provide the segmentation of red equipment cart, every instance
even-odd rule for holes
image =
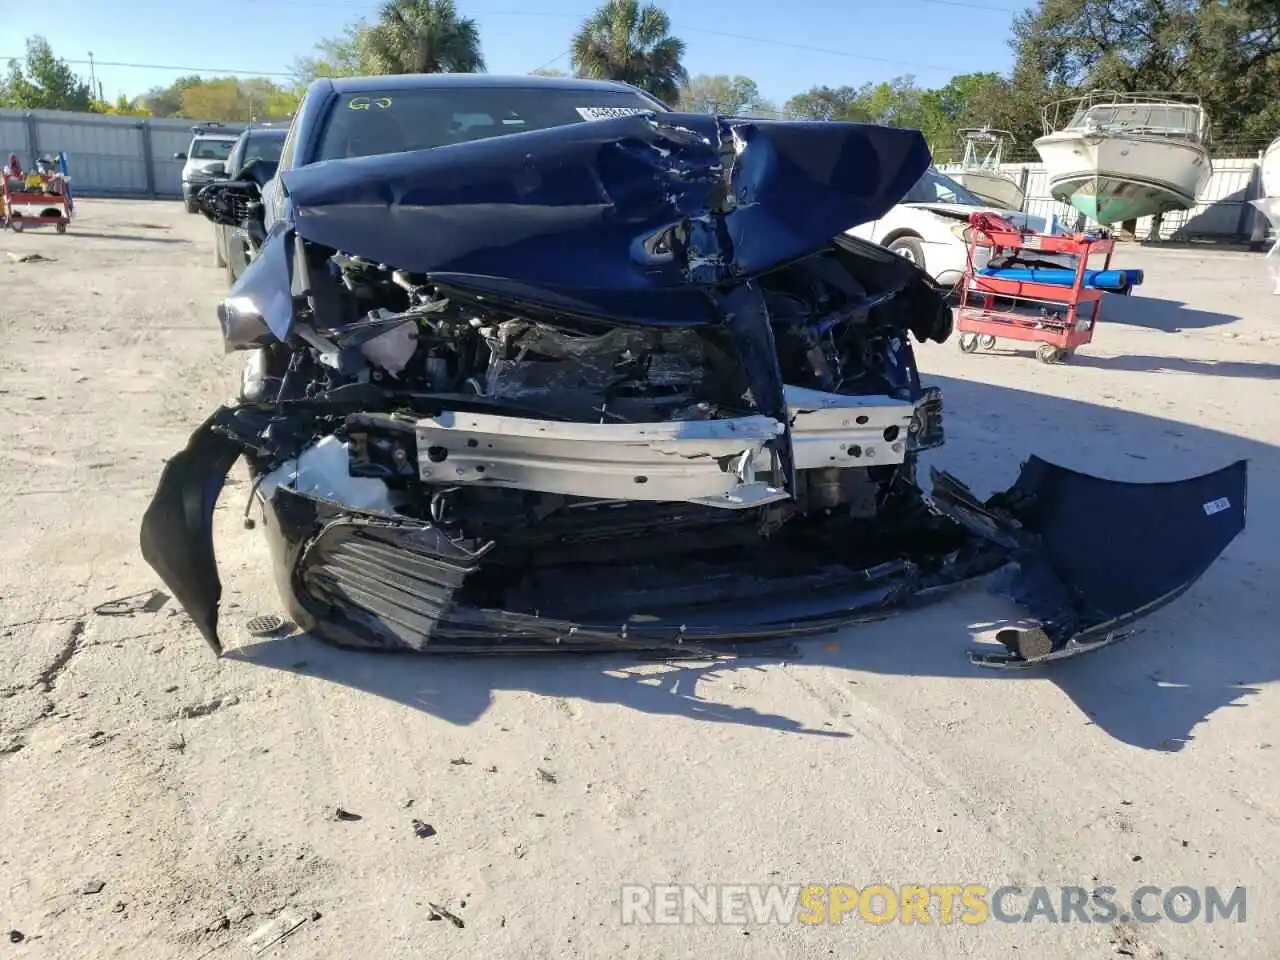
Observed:
[[[1066,359],[1077,346],[1091,342],[1100,314],[1103,290],[1090,288],[1085,281],[1092,256],[1105,254],[1104,271],[1109,270],[1114,241],[1109,235],[1075,234],[1038,234],[1020,230],[1010,222],[985,214],[973,214],[966,232],[967,266],[959,288],[959,303],[954,316],[962,352],[993,348],[998,338],[1038,343],[1037,357],[1048,364]],[[1010,261],[1023,262],[1038,255],[1054,257],[1051,267],[1064,267],[1071,271],[1071,284],[1041,282],[991,275],[992,265]],[[975,266],[974,252],[979,247],[991,248],[991,259],[982,269]]]
[[[11,155],[9,163],[0,178],[0,225],[7,225],[16,232],[21,232],[25,227],[54,225],[58,233],[65,233],[74,211],[74,202],[66,169],[65,155],[59,154],[57,169],[31,171],[24,173]]]

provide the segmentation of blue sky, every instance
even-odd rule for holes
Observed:
[[[687,42],[686,66],[691,73],[743,73],[754,78],[767,98],[779,102],[814,85],[855,85],[912,73],[923,86],[939,86],[955,73],[1008,69],[1012,61],[1007,39],[1013,14],[1029,4],[1023,0],[793,0],[775,5],[764,0],[664,0],[675,33]],[[42,33],[64,60],[85,61],[91,53],[108,100],[123,92],[131,96],[175,79],[177,70],[117,67],[108,63],[131,63],[205,69],[182,72],[286,73],[296,57],[310,54],[317,40],[340,33],[344,23],[377,12],[377,0],[221,0],[193,5],[187,0],[62,0],[49,9],[22,3],[8,9],[0,24],[0,58],[21,53],[27,34]],[[456,0],[461,12],[478,20],[487,67],[493,73],[525,73],[544,64],[568,70],[569,37],[592,7],[591,0],[547,0],[539,7],[510,0]],[[88,63],[73,63],[75,69],[88,77]]]

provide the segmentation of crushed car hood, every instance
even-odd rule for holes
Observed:
[[[812,253],[852,226],[879,218],[899,200],[930,165],[928,146],[919,131],[860,124],[737,120],[698,114],[649,114],[569,125],[419,151],[316,163],[281,174],[298,236],[353,255],[442,279],[450,275],[488,279],[476,282],[526,299],[580,301],[583,311],[640,321],[705,322],[704,296],[688,287],[742,280]]]

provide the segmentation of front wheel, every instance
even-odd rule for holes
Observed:
[[[887,249],[910,261],[923,270],[925,266],[925,256],[923,246],[919,238],[914,236],[903,236],[895,239],[887,245]]]

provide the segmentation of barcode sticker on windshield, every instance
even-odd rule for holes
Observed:
[[[643,108],[631,107],[579,107],[575,109],[583,119],[588,121],[620,118],[650,112],[652,112]]]
[[[1215,514],[1226,510],[1230,508],[1230,504],[1229,499],[1224,497],[1203,504],[1203,509],[1207,516],[1211,516]]]

